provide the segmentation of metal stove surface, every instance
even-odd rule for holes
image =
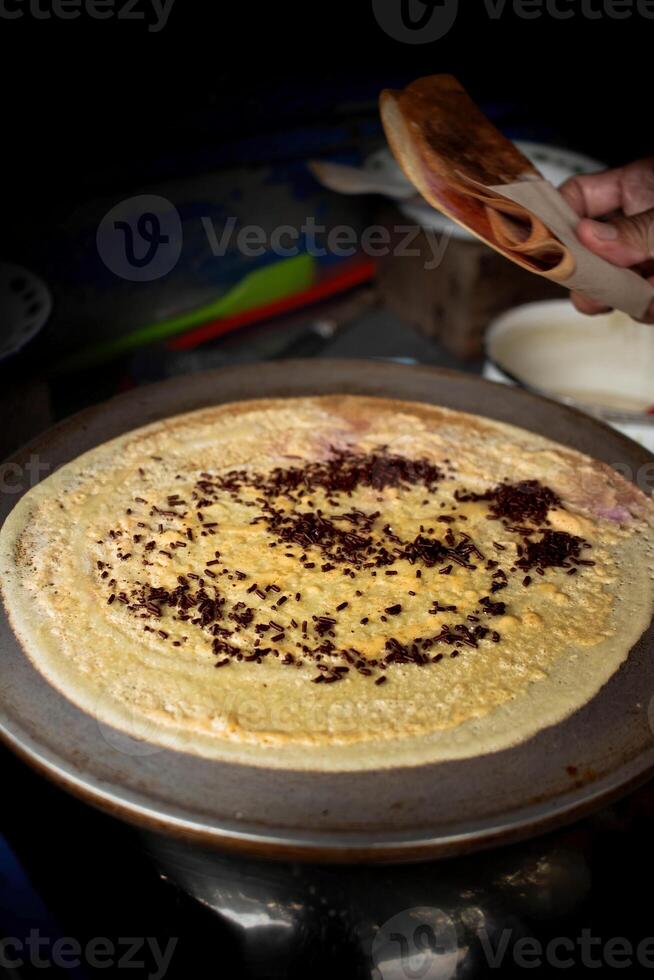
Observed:
[[[406,866],[337,867],[261,862],[193,849],[187,844],[139,833],[73,799],[42,779],[1,748],[3,783],[0,835],[0,977],[48,977],[109,977],[130,969],[133,976],[157,978],[213,977],[219,980],[338,978],[344,980],[438,980],[492,976],[560,976],[562,969],[574,976],[600,968],[625,968],[647,976],[654,967],[654,927],[645,893],[654,868],[650,837],[654,806],[654,786],[647,785],[620,802],[572,826],[527,842],[466,858]],[[380,310],[364,315],[330,344],[292,353],[419,360],[448,367],[464,367]],[[221,346],[189,355],[134,358],[130,372],[136,381],[152,380],[205,367],[270,357],[305,333],[300,323],[282,335],[262,328]],[[70,402],[71,388],[53,392],[55,403],[65,412],[106,394],[92,378],[75,388],[75,404]]]
[[[654,869],[649,837],[654,808],[654,786],[644,787],[621,802],[573,826],[532,841],[462,859],[403,866],[331,867],[255,861],[192,848],[185,843],[141,834],[63,794],[4,751],[1,755],[5,786],[0,867],[0,967],[11,977],[41,976],[47,963],[50,976],[107,977],[128,967],[137,976],[175,979],[210,975],[219,980],[248,980],[252,978],[342,978],[349,980],[440,980],[491,976],[518,977],[535,968],[539,976],[557,976],[566,968],[574,975],[599,968],[624,967],[644,973],[654,967],[654,929],[645,890]]]

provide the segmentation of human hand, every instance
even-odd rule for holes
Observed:
[[[654,156],[622,167],[600,173],[572,177],[559,188],[563,196],[581,218],[577,228],[577,236],[587,248],[616,266],[633,268],[654,285]],[[609,309],[580,293],[571,293],[571,300],[580,312],[591,315],[605,312]],[[654,300],[650,305],[642,321],[654,324]]]

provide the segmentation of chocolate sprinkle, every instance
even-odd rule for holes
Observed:
[[[338,572],[352,579],[364,574],[376,580],[375,586],[389,591],[402,565],[414,566],[416,580],[422,578],[424,569],[437,569],[438,575],[451,576],[456,566],[459,579],[478,568],[486,578],[485,591],[473,613],[457,615],[457,607],[400,586],[392,600],[407,595],[407,622],[414,608],[448,617],[437,633],[402,642],[395,638],[386,639],[383,655],[371,660],[343,639],[338,617],[324,613],[308,620],[280,622],[268,618],[271,610],[283,620],[282,608],[293,594],[297,604],[302,601],[302,591],[282,595],[285,582],[237,588],[249,574],[225,567],[219,551],[196,562],[195,570],[177,576],[175,588],[165,588],[140,580],[120,592],[114,577],[108,582],[110,606],[117,598],[127,613],[168,628],[157,630],[146,624],[142,627],[179,647],[188,637],[177,638],[171,628],[174,623],[191,623],[208,637],[219,668],[233,664],[262,664],[268,655],[286,667],[313,666],[315,684],[333,684],[353,671],[379,685],[387,683],[387,671],[393,664],[444,664],[477,648],[482,641],[501,642],[501,634],[481,624],[480,615],[496,617],[506,614],[508,604],[494,599],[496,593],[509,587],[509,576],[520,569],[523,587],[532,583],[531,570],[542,576],[547,568],[564,568],[571,576],[594,563],[581,555],[585,540],[547,527],[548,510],[562,505],[554,491],[536,481],[504,482],[483,493],[454,492],[455,501],[486,501],[489,519],[500,521],[506,533],[519,536],[515,564],[500,568],[503,557],[486,558],[471,535],[459,530],[466,518],[450,500],[423,500],[447,512],[425,520],[411,540],[404,540],[380,510],[365,512],[350,505],[339,513],[338,504],[361,486],[380,493],[390,487],[399,497],[406,488],[419,486],[435,495],[445,474],[427,459],[411,460],[381,448],[367,454],[332,449],[328,460],[277,468],[264,475],[245,468],[216,475],[203,471],[187,495],[172,494],[164,498],[165,509],[152,503],[148,514],[167,523],[139,524],[151,540],[142,543],[142,535],[133,535],[134,553],[124,553],[116,547],[125,533],[119,526],[107,531],[113,555],[124,562],[132,559],[147,568],[155,552],[170,560],[184,548],[186,567],[193,567],[194,552],[205,547],[190,528],[179,527],[187,507],[200,523],[200,539],[220,536],[221,528],[209,509],[225,497],[256,509],[250,524],[259,526],[299,571],[317,569],[324,576]],[[403,604],[393,600],[378,618],[383,623],[403,612]],[[365,595],[361,588],[336,606],[337,614],[354,604]],[[99,581],[107,580],[111,563],[97,562]],[[452,648],[447,659],[434,648],[444,645]],[[508,545],[493,541],[494,552],[506,552]],[[316,501],[319,490],[325,502],[323,511]],[[464,594],[467,588],[457,580],[457,593]],[[370,623],[369,615],[358,620],[363,627]],[[264,636],[275,646],[262,647]]]

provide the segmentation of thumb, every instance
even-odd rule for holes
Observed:
[[[581,242],[592,251],[615,265],[623,267],[631,267],[654,257],[654,208],[629,217],[622,216],[614,218],[609,222],[582,219],[577,226],[577,235]]]

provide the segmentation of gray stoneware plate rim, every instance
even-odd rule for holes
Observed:
[[[274,858],[296,858],[315,861],[406,861],[453,855],[522,839],[576,818],[644,781],[654,767],[654,739],[649,723],[649,691],[654,692],[654,622],[631,652],[626,663],[592,701],[566,721],[507,751],[469,760],[365,773],[314,773],[249,767],[206,760],[165,749],[127,752],[116,749],[122,735],[102,727],[49,686],[23,654],[3,612],[0,621],[0,652],[3,681],[0,691],[0,737],[32,766],[84,800],[138,825],[203,844]],[[279,397],[334,393],[374,395],[440,404],[517,424],[638,474],[654,464],[652,454],[602,423],[560,403],[470,375],[424,366],[405,366],[376,361],[319,359],[246,365],[184,376],[128,392],[60,423],[10,458],[23,469],[33,456],[53,468],[106,440],[151,421],[204,406],[255,397]],[[4,519],[20,495],[4,493],[0,502],[0,520]]]

